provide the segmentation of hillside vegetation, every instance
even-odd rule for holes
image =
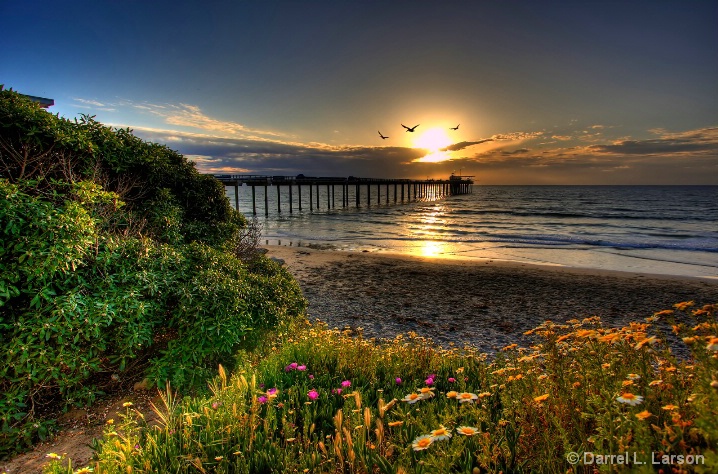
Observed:
[[[85,405],[131,378],[144,377],[162,387],[167,382],[185,391],[204,386],[220,362],[231,368],[236,350],[253,342],[261,332],[302,315],[306,305],[296,282],[284,269],[247,247],[248,222],[228,204],[223,186],[212,177],[200,174],[186,158],[169,148],[139,139],[128,129],[111,129],[86,116],[74,121],[55,116],[14,91],[0,90],[0,339],[4,348],[0,356],[0,458],[49,435],[53,421],[46,416],[60,409]]]

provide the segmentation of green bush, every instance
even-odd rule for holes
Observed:
[[[212,177],[199,174],[183,156],[163,146],[144,142],[125,130],[111,130],[88,117],[72,122],[52,115],[17,94],[0,88],[0,336],[4,350],[0,355],[0,459],[46,435],[52,426],[51,415],[60,409],[92,403],[98,395],[135,377],[148,377],[155,383],[190,390],[203,387],[219,362],[231,367],[235,350],[255,342],[258,334],[303,314],[306,304],[295,281],[284,269],[260,255],[249,261],[239,260],[237,248],[248,223],[230,207],[222,185]]]

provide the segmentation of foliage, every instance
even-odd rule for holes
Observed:
[[[215,246],[222,244],[244,226],[244,218],[232,209],[225,195],[224,186],[212,177],[200,174],[184,156],[162,145],[146,142],[134,135],[130,129],[113,129],[103,125],[90,116],[82,116],[78,119],[70,120],[51,114],[23,96],[0,86],[0,175],[14,183],[30,180],[36,181],[34,193],[52,194],[58,186],[81,181],[92,181],[102,186],[104,190],[116,193],[127,205],[125,220],[116,223],[115,231],[126,231],[132,221],[148,221],[140,228],[146,236],[168,243],[199,241]]]
[[[352,472],[356,473],[555,472],[637,471],[714,472],[718,464],[718,379],[718,325],[715,304],[691,311],[690,303],[680,303],[676,312],[665,311],[623,328],[605,328],[597,317],[562,325],[546,322],[533,331],[540,341],[527,350],[512,344],[492,360],[468,348],[441,351],[426,340],[412,335],[388,341],[367,341],[359,333],[307,326],[300,330],[289,330],[260,354],[248,356],[231,379],[222,367],[212,386],[212,397],[178,399],[168,386],[161,406],[156,408],[160,423],[150,427],[142,414],[130,407],[121,423],[107,426],[96,460],[90,467],[97,473],[152,472]],[[667,320],[687,345],[688,359],[676,358],[657,331]],[[628,464],[583,464],[583,453],[622,454],[629,453]],[[46,472],[65,472],[67,460],[49,465]],[[651,452],[660,463],[667,456],[675,456],[669,464],[652,464]],[[579,464],[571,464],[570,452],[578,453]]]
[[[87,117],[73,122],[53,116],[14,92],[0,90],[0,342],[0,458],[48,435],[53,425],[49,415],[66,408],[92,403],[98,395],[141,375],[162,386],[167,381],[187,391],[203,387],[219,362],[231,367],[236,349],[254,344],[259,335],[281,322],[302,315],[306,304],[294,279],[277,264],[246,250],[253,260],[238,259],[238,245],[250,231],[243,217],[230,207],[220,182],[198,173],[187,159],[167,148],[142,141],[127,130],[112,130]]]

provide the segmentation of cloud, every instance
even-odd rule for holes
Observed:
[[[610,144],[592,145],[587,148],[591,153],[617,155],[632,155],[653,156],[658,155],[669,156],[691,154],[709,154],[718,155],[718,127],[713,127],[676,133],[663,130],[653,130],[652,132],[661,136],[655,139],[637,140],[624,139],[615,141]]]
[[[491,142],[495,140],[492,138],[485,139],[481,139],[476,141],[465,141],[456,143],[440,149],[440,151],[458,151],[471,146],[477,145],[482,143]]]
[[[528,140],[540,137],[544,133],[539,131],[540,132],[515,132],[503,134],[496,134],[489,138],[484,138],[471,141],[465,141],[456,143],[440,149],[440,151],[459,151],[466,148],[488,142],[511,141],[511,142]]]
[[[94,100],[79,98],[73,98],[73,100],[77,102],[86,106],[105,107],[107,105],[98,101]]]

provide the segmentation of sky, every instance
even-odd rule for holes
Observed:
[[[451,173],[474,176],[478,184],[718,184],[718,3],[714,1],[536,1],[485,0],[467,1],[270,1],[0,0],[0,84],[22,93],[55,99],[49,111],[71,120],[85,113],[110,126],[133,129],[136,135],[179,151],[206,173],[415,178],[447,178]]]

